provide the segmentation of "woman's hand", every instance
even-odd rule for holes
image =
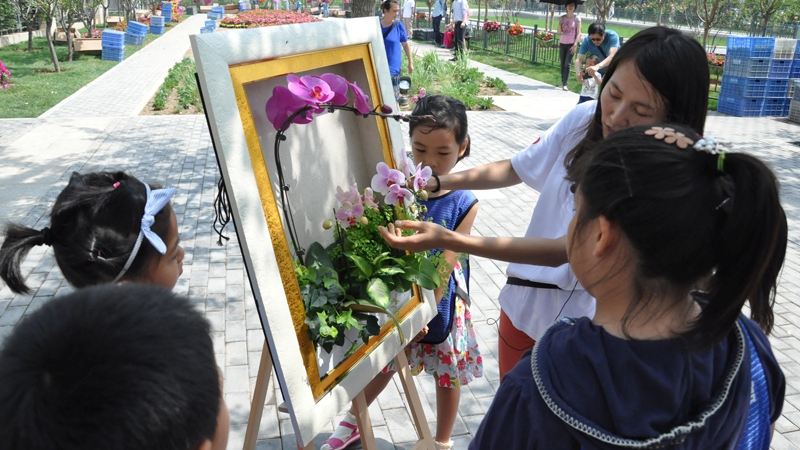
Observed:
[[[576,46],[574,44],[570,49],[570,55],[574,55],[576,50]]]
[[[444,227],[431,222],[413,221],[396,221],[395,224],[388,224],[388,229],[380,226],[378,228],[383,237],[391,247],[413,252],[417,252],[440,248],[444,248],[444,243],[448,234],[453,232]],[[401,229],[408,230],[414,230],[418,233],[408,236],[402,236]]]
[[[595,73],[600,71],[601,70],[601,66],[599,65],[595,65],[593,66],[587,67],[586,71],[587,75],[592,76],[594,76]]]

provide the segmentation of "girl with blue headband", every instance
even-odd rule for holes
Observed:
[[[20,266],[32,247],[39,245],[52,246],[57,263],[66,280],[73,286],[78,288],[110,282],[133,281],[155,284],[172,290],[181,274],[184,251],[180,246],[176,216],[169,202],[176,188],[161,189],[147,184],[124,172],[97,172],[84,175],[74,172],[64,190],[58,196],[50,213],[50,226],[39,230],[15,224],[8,225],[5,231],[5,239],[0,250],[0,276],[12,291],[19,294],[31,291],[23,279]]]

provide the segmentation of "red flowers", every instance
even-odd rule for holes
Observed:
[[[512,24],[506,31],[509,36],[520,36],[524,33],[524,29],[518,24]]]
[[[238,13],[235,17],[226,17],[220,21],[220,27],[231,28],[249,28],[273,26],[298,23],[318,22],[323,20],[310,15],[293,11],[279,10],[251,10]]]
[[[482,29],[486,31],[487,32],[493,32],[499,30],[501,26],[499,22],[493,21],[485,21],[483,24]]]
[[[725,61],[725,55],[718,55],[714,53],[709,53],[711,54],[707,54],[707,59],[709,64],[715,66],[723,66]]]
[[[546,31],[541,31],[536,33],[536,37],[544,41],[549,41],[553,39],[554,39],[554,34]]]

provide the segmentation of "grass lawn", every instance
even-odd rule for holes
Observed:
[[[517,58],[486,51],[478,49],[479,50],[470,50],[469,55],[470,59],[504,70],[555,86],[561,82],[559,69],[541,64],[532,64]],[[580,92],[580,86],[572,74],[569,83],[569,90],[576,93]],[[715,111],[717,107],[717,99],[709,99],[709,110]]]
[[[619,36],[627,39],[639,32],[642,28],[630,27],[614,24],[608,26],[608,29],[615,31]],[[545,25],[545,18],[526,18],[520,17],[518,19],[518,23],[523,26],[532,27],[537,24],[540,29],[544,29]],[[725,46],[727,41],[727,36],[715,38],[711,45],[721,46]],[[582,32],[585,36],[592,22],[582,18]],[[500,21],[500,16],[492,15],[490,14],[488,20]],[[557,25],[558,15],[555,15],[555,21],[557,27]],[[473,18],[477,18],[476,14]]]
[[[73,62],[66,61],[68,50],[65,45],[55,46],[62,72],[52,73],[54,67],[48,47],[46,38],[34,38],[33,43],[34,51],[27,52],[27,41],[17,44],[0,48],[0,58],[11,72],[12,82],[7,89],[0,89],[0,118],[28,118],[37,117],[49,109],[116,65],[115,61],[102,61],[100,55],[76,55]],[[160,36],[147,33],[143,46],[125,45],[126,58]]]

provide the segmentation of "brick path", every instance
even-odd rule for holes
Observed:
[[[258,363],[264,340],[232,226],[227,229],[232,240],[220,248],[211,227],[218,172],[204,116],[137,116],[170,68],[189,49],[188,35],[198,30],[204,16],[194,16],[37,119],[0,119],[0,154],[5,162],[0,170],[0,217],[39,228],[48,225],[47,211],[73,171],[126,170],[147,181],[155,181],[178,189],[173,201],[186,254],[184,272],[175,291],[189,295],[211,323],[217,360],[225,375],[225,396],[233,417],[229,449],[241,449]],[[710,113],[707,130],[736,142],[738,150],[751,152],[771,163],[782,183],[784,202],[790,222],[790,245],[776,307],[776,328],[771,340],[787,377],[787,397],[783,415],[777,423],[773,449],[800,448],[800,272],[800,166],[797,147],[789,142],[800,141],[800,125],[769,118],[737,118]],[[481,65],[488,75],[502,77],[521,96],[496,99],[505,112],[469,112],[473,151],[460,167],[466,168],[513,156],[574,105],[578,97],[531,80]],[[495,353],[497,338],[495,322],[499,315],[497,296],[504,283],[505,263],[473,257],[472,287],[473,315],[485,364],[485,376],[464,388],[453,438],[458,449],[465,448],[489,406],[499,383]],[[0,282],[0,345],[20,319],[54,297],[72,289],[63,280],[49,248],[35,247],[23,265],[34,294],[16,297]],[[499,190],[477,192],[481,208],[473,232],[485,236],[523,236],[538,193],[521,185]],[[380,449],[409,449],[415,437],[397,377],[370,409]],[[288,416],[277,411],[276,400],[282,397],[273,380],[263,414],[258,443],[259,449],[292,449],[295,441]],[[431,430],[435,429],[435,394],[433,377],[416,377]],[[332,429],[317,437],[318,447]],[[432,49],[417,45],[420,52]]]

